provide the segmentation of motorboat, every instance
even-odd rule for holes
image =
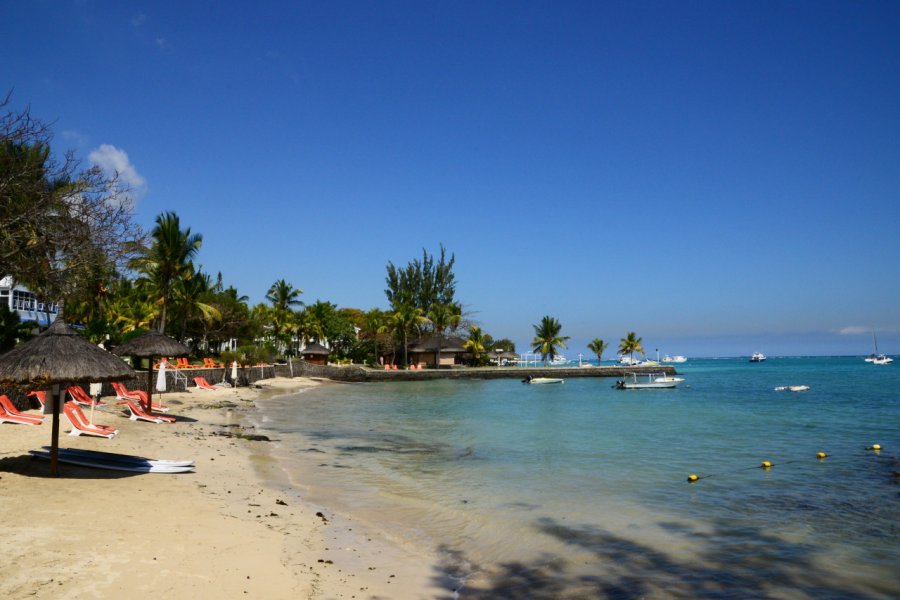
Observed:
[[[556,378],[538,377],[529,376],[523,380],[523,383],[532,384],[560,384],[564,383],[564,379]]]
[[[549,363],[552,366],[559,366],[567,364],[570,362],[565,356],[561,355],[555,355]]]
[[[774,388],[774,391],[779,391],[802,392],[808,391],[812,388],[807,385],[790,385],[788,386],[779,386]]]
[[[683,363],[687,362],[687,357],[682,355],[678,355],[674,356],[666,355],[662,360],[663,363]]]
[[[767,358],[763,353],[759,352],[754,352],[750,358],[750,362],[762,362],[766,360]]]
[[[636,366],[642,364],[642,360],[634,358],[628,355],[623,355],[619,357],[618,362],[620,365],[631,366]]]
[[[616,389],[659,389],[674,388],[684,379],[675,377],[668,376],[663,373],[626,373],[624,379],[617,381],[615,385]]]

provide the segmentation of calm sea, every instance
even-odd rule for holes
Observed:
[[[676,390],[615,391],[607,378],[571,378],[562,385],[525,386],[516,379],[335,385],[265,401],[258,416],[261,426],[277,434],[276,452],[286,469],[304,473],[307,495],[403,539],[438,550],[443,559],[440,576],[452,598],[484,598],[900,598],[900,478],[900,365],[875,366],[856,358],[774,358],[754,365],[743,359],[694,360],[676,366],[686,381]],[[774,391],[780,385],[811,385],[808,392]],[[693,472],[703,479],[692,484],[685,480]],[[775,465],[767,471],[758,467],[765,459]],[[866,449],[880,443],[881,452]]]

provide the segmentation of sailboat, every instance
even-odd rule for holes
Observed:
[[[877,344],[877,339],[874,328],[873,331],[873,338],[874,350],[873,354],[865,358],[865,362],[868,362],[881,365],[890,364],[893,362],[893,358],[887,356],[883,354],[879,354]]]

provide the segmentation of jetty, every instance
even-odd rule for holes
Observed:
[[[310,377],[320,377],[337,381],[364,382],[421,381],[444,379],[524,379],[530,376],[560,378],[593,377],[622,378],[627,373],[664,373],[668,375],[677,375],[676,369],[672,365],[624,366],[619,365],[580,367],[519,367],[515,366],[497,367],[457,367],[441,369],[408,370],[404,369],[392,370],[378,369],[356,365],[339,366],[327,365],[316,365],[297,360],[293,365],[294,374]]]

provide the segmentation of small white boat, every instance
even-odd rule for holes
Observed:
[[[678,355],[674,356],[666,355],[662,360],[663,363],[683,363],[687,362],[687,358],[682,355]]]
[[[615,385],[616,389],[659,389],[674,388],[684,379],[675,377],[668,376],[662,373],[625,373],[625,379],[617,381]]]
[[[877,356],[871,361],[873,364],[882,365],[890,364],[893,362],[893,358],[883,354]]]
[[[636,366],[642,364],[641,359],[633,358],[627,355],[619,356],[618,362],[620,365],[631,366]]]
[[[791,385],[789,386],[779,386],[774,388],[774,391],[780,391],[801,392],[808,391],[812,388],[807,385]]]
[[[564,383],[564,379],[556,378],[538,377],[529,376],[523,380],[523,383],[534,384],[560,384]]]
[[[565,356],[561,355],[555,355],[553,359],[549,363],[550,365],[555,366],[559,366],[567,364],[570,362]]]
[[[759,352],[754,352],[750,358],[750,362],[762,362],[766,360],[767,358],[763,353]]]

